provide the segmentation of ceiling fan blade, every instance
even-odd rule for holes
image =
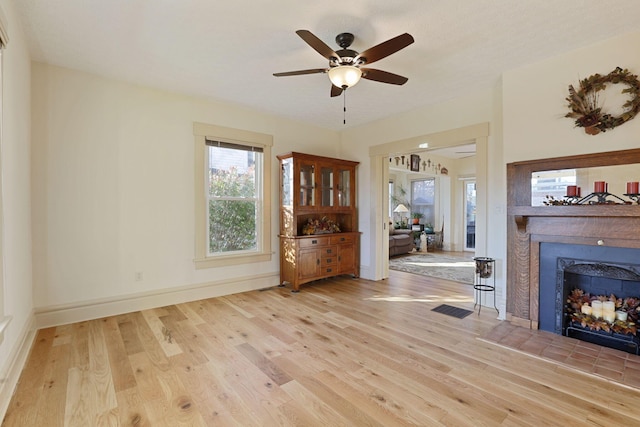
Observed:
[[[377,45],[362,52],[354,58],[354,62],[361,60],[366,64],[370,64],[386,57],[406,47],[414,42],[414,38],[408,33],[404,33]]]
[[[339,55],[332,49],[321,40],[309,31],[307,30],[297,30],[296,33],[310,46],[324,57],[329,60],[335,59],[335,60],[339,59]]]
[[[331,87],[331,97],[335,97],[341,95],[343,91],[343,89],[336,86],[332,84]]]
[[[402,85],[408,81],[408,78],[399,75],[384,71],[375,69],[365,68],[360,68],[363,73],[361,77],[366,79],[380,82],[398,85]]]
[[[311,69],[294,71],[286,72],[274,73],[273,75],[277,77],[286,76],[290,76],[301,75],[319,73],[323,73],[327,72],[327,68],[318,68],[314,69]]]

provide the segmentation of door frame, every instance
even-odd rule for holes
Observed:
[[[388,279],[388,183],[389,171],[388,160],[389,156],[395,153],[411,154],[426,151],[418,146],[428,141],[429,149],[449,147],[475,142],[476,146],[476,242],[476,252],[485,253],[487,249],[487,225],[488,217],[487,213],[488,183],[488,149],[489,123],[485,122],[456,129],[399,140],[370,147],[369,154],[371,161],[371,176],[370,199],[375,201],[370,218],[370,227],[373,243],[370,256],[373,261],[373,267],[374,280]]]

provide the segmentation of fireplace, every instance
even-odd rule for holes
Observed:
[[[640,343],[637,334],[630,334],[626,322],[610,322],[583,314],[576,305],[577,301],[588,302],[598,297],[609,299],[612,294],[618,299],[620,304],[630,298],[640,298],[640,249],[629,248],[551,243],[540,243],[539,278],[539,329],[580,339],[635,354],[639,352]],[[569,296],[576,290],[583,295],[581,299],[574,298],[574,307],[568,306]]]
[[[507,220],[507,320],[516,325],[534,329],[542,328],[556,333],[556,315],[552,314],[549,321],[546,312],[547,302],[554,306],[558,303],[558,295],[556,291],[558,258],[571,262],[586,260],[593,264],[599,263],[617,265],[636,271],[640,262],[640,255],[630,255],[624,262],[616,254],[618,250],[640,250],[640,204],[623,205],[531,206],[531,177],[533,171],[554,170],[640,163],[640,149],[512,163],[507,165],[508,203]],[[560,245],[562,253],[553,259],[551,268],[547,266],[546,253],[547,245]],[[588,255],[575,256],[575,246],[585,247]],[[551,275],[552,290],[540,289],[549,282],[546,278],[547,273]]]

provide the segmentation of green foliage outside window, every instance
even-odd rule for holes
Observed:
[[[237,168],[232,167],[228,170],[210,170],[210,183],[209,194],[216,197],[209,200],[209,249],[210,253],[253,250],[257,249],[256,222],[258,209],[257,204],[255,182],[255,172],[254,167],[250,167],[245,173],[239,173]]]

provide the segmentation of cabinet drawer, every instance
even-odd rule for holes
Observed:
[[[332,245],[321,248],[320,249],[321,253],[321,257],[335,257],[337,254],[337,246],[333,245]]]
[[[321,260],[321,265],[323,269],[327,267],[331,267],[335,265],[337,262],[337,257],[332,257],[334,256],[330,257],[323,257]]]
[[[331,244],[333,244],[352,243],[354,240],[354,236],[352,235],[346,235],[342,236],[338,235],[336,236],[331,236]]]
[[[297,242],[299,242],[299,246],[301,249],[328,245],[329,243],[329,237],[312,237],[314,238],[309,238],[301,239]]]

